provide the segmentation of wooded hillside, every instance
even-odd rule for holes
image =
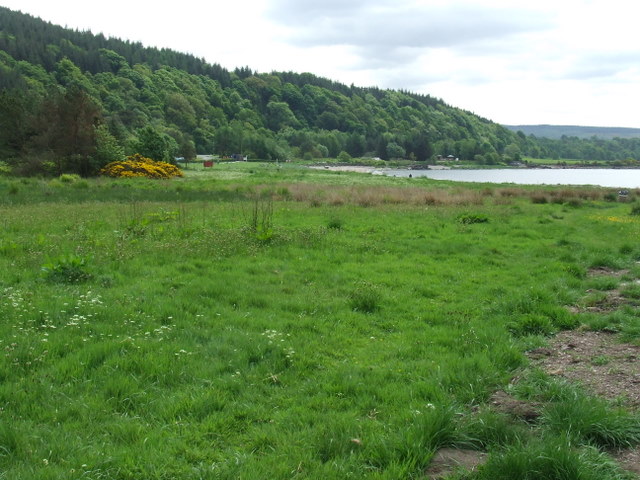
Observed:
[[[109,160],[137,152],[157,159],[172,160],[175,156],[193,158],[197,153],[244,154],[252,158],[273,159],[337,157],[342,151],[353,157],[408,158],[417,161],[433,161],[437,155],[450,155],[480,163],[494,164],[528,155],[544,157],[563,156],[557,145],[510,131],[491,121],[449,106],[440,99],[409,92],[349,86],[307,73],[280,72],[258,73],[246,67],[230,71],[190,55],[64,28],[0,6],[0,158],[22,173],[75,172],[90,176]],[[597,151],[611,160],[640,157],[640,141],[617,149]]]

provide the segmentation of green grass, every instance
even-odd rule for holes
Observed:
[[[639,251],[629,247],[640,226],[624,205],[604,201],[600,190],[563,189],[562,198],[586,198],[578,208],[565,202],[533,203],[531,188],[472,186],[309,170],[296,165],[228,164],[172,181],[90,179],[77,181],[0,178],[0,438],[0,470],[6,478],[187,478],[271,479],[284,478],[419,478],[438,447],[449,445],[488,449],[492,454],[483,474],[489,478],[529,443],[542,452],[568,437],[576,448],[561,450],[571,471],[583,472],[602,454],[593,450],[594,438],[611,438],[597,445],[635,443],[635,437],[624,431],[609,437],[590,428],[587,420],[561,426],[562,413],[549,407],[544,435],[502,417],[486,407],[487,399],[527,365],[522,349],[549,334],[584,323],[580,315],[569,314],[565,306],[578,304],[593,281],[584,272],[596,265],[633,269]],[[598,318],[603,324],[622,325],[630,338],[637,338],[637,315],[623,311]],[[598,406],[606,432],[615,428],[623,412],[609,414]],[[635,288],[627,288],[630,301],[637,297]],[[608,469],[600,478],[618,478]]]

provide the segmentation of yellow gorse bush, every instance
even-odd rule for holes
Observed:
[[[167,162],[156,161],[138,154],[127,157],[125,161],[116,161],[108,164],[100,170],[100,175],[122,178],[133,177],[142,177],[164,179],[168,179],[174,177],[182,177],[183,174],[179,168]]]

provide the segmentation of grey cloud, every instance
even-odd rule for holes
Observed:
[[[273,19],[280,23],[288,25],[297,26],[306,25],[321,18],[334,18],[361,12],[368,9],[373,3],[372,1],[362,0],[326,0],[322,1],[314,0],[272,0],[268,13]],[[376,6],[393,5],[393,1],[379,0],[375,4]]]
[[[640,53],[636,52],[618,52],[620,53],[602,54],[603,53],[587,55],[573,62],[560,76],[565,79],[580,80],[590,80],[611,79],[632,70],[638,70],[638,65],[640,65]]]
[[[515,8],[505,9],[488,8],[475,5],[459,4],[429,7],[380,0],[367,2],[360,0],[346,1],[330,0],[319,5],[313,1],[278,0],[272,5],[271,16],[279,23],[293,29],[291,40],[302,46],[317,46],[344,45],[362,49],[362,53],[385,60],[402,47],[425,48],[460,47],[472,45],[476,42],[491,39],[502,39],[515,34],[543,29],[548,26],[548,19],[524,10]]]

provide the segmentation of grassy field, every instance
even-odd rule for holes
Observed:
[[[640,418],[633,412],[611,405],[529,367],[524,351],[544,345],[549,335],[566,328],[613,329],[635,343],[640,332],[637,310],[632,305],[638,289],[628,288],[629,304],[607,314],[566,308],[586,305],[604,286],[586,275],[591,267],[626,271],[615,281],[632,283],[640,277],[639,218],[606,189],[509,187],[439,183],[425,179],[405,179],[311,170],[288,165],[230,164],[170,181],[93,179],[0,179],[0,479],[390,479],[423,478],[434,454],[442,446],[488,451],[487,464],[476,472],[457,472],[452,478],[611,479],[628,478],[610,459],[608,451],[640,442]],[[519,398],[530,398],[544,406],[541,420],[533,425],[494,410],[488,401],[493,392],[506,389]]]

